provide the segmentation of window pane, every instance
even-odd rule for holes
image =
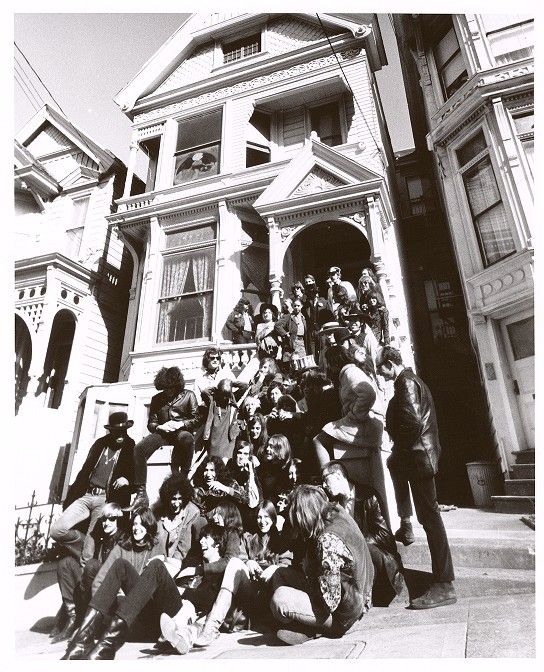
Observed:
[[[534,317],[530,317],[523,320],[513,323],[507,325],[507,329],[514,357],[515,360],[518,360],[533,356],[535,355],[534,338]]]
[[[183,151],[192,148],[210,144],[218,143],[221,139],[221,132],[222,112],[220,110],[200,116],[179,121],[176,151]]]
[[[517,133],[519,134],[534,133],[534,113],[532,113],[520,116],[515,117],[514,121]]]
[[[459,51],[453,58],[442,70],[442,77],[446,90],[450,90],[453,83],[464,75],[466,75],[466,70],[461,53]]]
[[[532,52],[531,48],[534,44],[534,30],[533,21],[526,24],[505,29],[488,35],[488,39],[490,43],[492,52],[495,57],[498,57],[520,51],[522,51],[522,58],[530,56]]]
[[[212,223],[196,228],[186,229],[176,232],[167,234],[166,239],[166,248],[170,249],[175,247],[191,245],[214,241],[216,237],[216,223]]]
[[[72,259],[77,259],[79,255],[84,231],[84,227],[78,227],[80,228],[72,229],[66,231],[67,240],[66,249],[66,256]]]
[[[215,248],[206,248],[204,249],[181,253],[165,257],[163,265],[163,275],[161,289],[161,297],[178,296],[191,291],[204,291],[212,289],[215,269]]]
[[[246,132],[246,137],[247,141],[258,145],[267,146],[269,145],[270,137],[270,117],[269,115],[258,110],[255,110],[252,115],[249,121]]]
[[[496,206],[476,219],[476,223],[487,264],[491,264],[515,252],[515,245],[510,231],[506,214],[503,203],[500,203]]]
[[[261,35],[259,34],[250,36],[223,46],[223,60],[224,64],[230,63],[252,55],[261,52]]]
[[[72,225],[75,227],[83,225],[85,221],[88,207],[89,203],[89,197],[84,198],[76,199],[73,202]]]
[[[459,50],[459,46],[453,26],[448,32],[438,43],[434,48],[435,63],[438,69],[441,69],[444,64]]]
[[[160,303],[157,343],[178,341],[209,337],[211,333],[213,293],[209,292],[205,294],[195,295],[164,301]]]
[[[489,158],[487,156],[475,166],[465,173],[464,177],[467,194],[473,214],[478,215],[483,211],[500,201],[500,194]]]
[[[319,137],[321,142],[330,146],[334,146],[342,143],[338,103],[335,102],[314,108],[310,111],[311,123],[311,127],[312,131],[316,131]]]
[[[480,131],[456,152],[460,166],[464,166],[487,147],[484,135],[482,131]]]
[[[215,144],[196,151],[183,152],[176,156],[175,169],[174,184],[179,184],[218,174],[219,170],[220,144]]]

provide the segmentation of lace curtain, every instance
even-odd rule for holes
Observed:
[[[210,250],[203,250],[193,254],[193,272],[195,291],[200,292],[204,292],[213,288],[213,275],[212,270],[213,252]],[[202,310],[203,315],[202,328],[203,335],[208,335],[211,327],[211,311],[213,293],[209,292],[198,297]]]
[[[164,260],[163,275],[161,293],[162,297],[180,295],[183,293],[188,274],[191,257],[187,255],[178,255]],[[157,341],[162,342],[175,340],[175,335],[171,332],[176,330],[173,322],[176,318],[172,315],[178,307],[179,301],[163,301],[160,305],[158,333]]]

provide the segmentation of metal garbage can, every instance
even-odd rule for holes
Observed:
[[[501,475],[498,464],[494,462],[485,461],[467,463],[466,466],[470,485],[475,505],[478,507],[491,507],[493,504],[491,498],[492,495],[499,495],[502,491],[502,482]]]

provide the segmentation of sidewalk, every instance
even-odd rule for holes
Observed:
[[[265,659],[298,658],[302,659],[395,658],[535,657],[534,532],[521,523],[517,514],[499,514],[489,511],[461,509],[443,514],[454,558],[458,602],[454,605],[423,611],[407,610],[408,594],[404,593],[387,608],[375,607],[340,640],[320,638],[295,647],[282,646],[272,631],[264,634],[250,631],[222,635],[208,649],[191,651],[184,659],[176,655],[156,655],[152,650],[153,643],[127,642],[118,653],[116,659],[123,660],[176,658],[181,662],[208,659]],[[26,660],[58,660],[64,654],[65,644],[50,645],[47,635],[60,601],[56,586],[49,586],[48,613],[41,613],[30,629],[16,628],[16,654]],[[411,547],[400,549],[407,569],[407,579],[411,592],[420,591],[429,579],[426,543],[423,530],[415,525],[416,541]]]

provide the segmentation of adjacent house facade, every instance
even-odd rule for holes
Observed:
[[[478,358],[481,377],[484,383],[497,453],[506,471],[513,465],[520,451],[535,450],[535,416],[533,270],[534,190],[534,105],[533,16],[519,15],[393,15],[401,58],[414,58],[419,74],[419,82],[423,95],[428,150],[432,153],[468,312],[471,336]]]
[[[16,257],[15,271],[15,420],[18,439],[33,449],[26,454],[26,467],[21,473],[26,488],[30,482],[39,502],[55,501],[61,497],[64,477],[69,469],[70,448],[80,393],[89,385],[118,381],[132,267],[132,258],[106,219],[115,208],[115,199],[122,195],[127,168],[110,152],[101,148],[64,116],[48,106],[44,106],[17,135],[14,151],[15,222]],[[30,498],[32,492],[26,492],[21,484],[19,505]],[[104,424],[102,414],[95,418],[98,427]]]

